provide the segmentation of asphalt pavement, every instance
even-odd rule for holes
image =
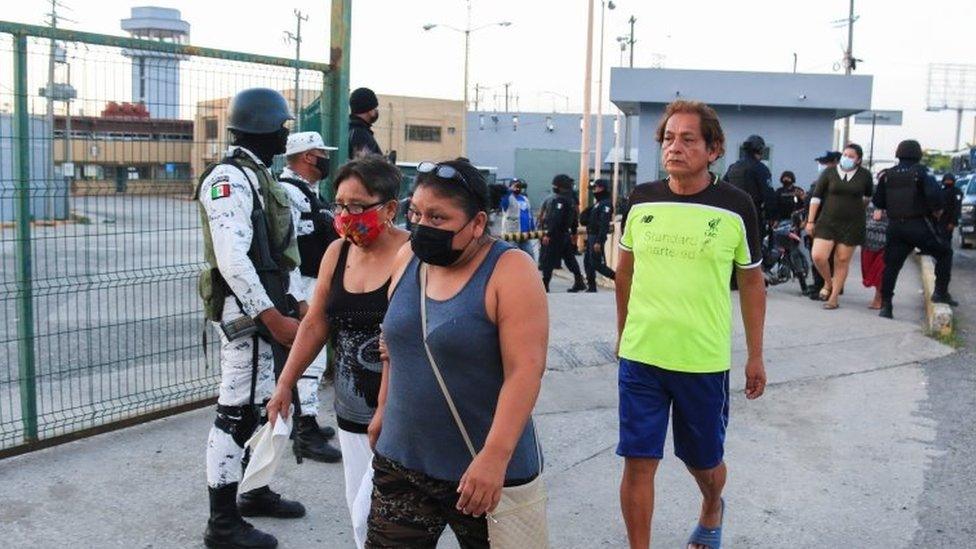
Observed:
[[[748,403],[742,394],[744,343],[740,321],[734,320],[731,422],[728,431],[725,547],[931,547],[972,546],[972,512],[976,505],[971,458],[976,447],[972,427],[976,414],[972,344],[974,259],[960,258],[953,290],[963,303],[958,314],[963,351],[958,351],[922,334],[923,311],[917,265],[907,262],[896,299],[896,321],[884,320],[866,308],[872,293],[860,287],[857,264],[839,310],[826,311],[785,285],[770,289],[765,351],[769,381],[766,396]],[[213,411],[201,410],[0,461],[0,538],[9,547],[200,547],[207,511],[203,450]],[[617,436],[616,368],[613,361],[614,311],[612,293],[569,295],[560,282],[550,297],[552,327],[548,369],[536,413],[548,466],[552,547],[563,548],[620,547],[626,543],[616,495],[623,461],[614,453]],[[252,522],[278,536],[282,547],[352,547],[340,465],[284,462],[273,487],[307,504],[309,516],[295,521],[256,520]],[[654,547],[680,547],[696,521],[698,501],[693,481],[669,449],[657,478]],[[443,546],[456,546],[447,534]]]

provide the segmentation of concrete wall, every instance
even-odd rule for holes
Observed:
[[[522,175],[516,172],[516,151],[520,149],[530,149],[580,152],[581,146],[580,113],[562,113],[486,112],[469,112],[467,116],[468,141],[467,146],[468,156],[476,165],[497,167],[498,178],[509,178]],[[603,133],[603,157],[610,153],[614,139],[614,116],[604,114]],[[594,137],[591,146],[591,151],[595,149],[596,121],[595,116],[591,123],[591,133]],[[552,131],[547,130],[546,117],[552,117]],[[512,116],[518,116],[518,126],[513,125]],[[571,175],[578,178],[578,166]]]
[[[726,137],[726,155],[714,164],[712,169],[723,176],[727,167],[738,158],[739,145],[751,134],[760,134],[770,148],[769,168],[773,173],[774,187],[778,186],[778,176],[784,170],[792,170],[796,175],[798,184],[805,188],[817,178],[817,167],[814,159],[830,148],[832,143],[834,122],[833,111],[805,109],[715,106]],[[643,182],[658,179],[661,168],[660,148],[655,139],[656,129],[665,108],[664,104],[645,103],[641,105],[639,126],[640,160],[637,170],[638,181]]]

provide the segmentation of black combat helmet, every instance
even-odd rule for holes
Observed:
[[[895,156],[899,159],[904,160],[913,160],[917,161],[921,159],[923,155],[921,146],[918,141],[909,139],[900,142],[896,150]]]
[[[742,143],[742,148],[747,152],[754,154],[762,153],[766,146],[764,139],[758,135],[751,135]]]
[[[229,118],[228,129],[251,134],[269,134],[277,132],[281,128],[285,121],[295,119],[290,111],[286,100],[282,94],[272,89],[266,88],[250,88],[237,93],[233,98],[230,104],[228,118]]]

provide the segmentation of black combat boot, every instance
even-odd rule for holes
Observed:
[[[596,293],[597,291],[597,284],[595,279],[588,279],[587,282],[587,286],[586,291],[589,293]]]
[[[941,303],[950,305],[952,307],[958,306],[958,302],[952,298],[948,291],[936,291],[932,293],[931,299],[933,303]]]
[[[892,301],[889,299],[882,299],[882,303],[879,312],[880,317],[892,319],[893,317],[893,310]]]
[[[305,458],[326,463],[333,463],[341,461],[341,452],[329,444],[318,425],[314,416],[301,416],[296,423],[293,435],[293,451],[297,457]]]
[[[566,291],[572,293],[576,293],[581,292],[587,289],[587,287],[582,277],[577,274],[574,284],[571,288]]]
[[[241,518],[237,506],[236,498],[238,483],[228,485],[215,488],[209,486],[210,515],[204,538],[206,547],[213,549],[272,549],[277,547],[278,543],[275,537],[257,529]]]
[[[271,490],[267,485],[239,495],[237,506],[241,516],[256,517],[260,516],[278,518],[302,518],[306,513],[304,506],[299,502],[288,500]]]

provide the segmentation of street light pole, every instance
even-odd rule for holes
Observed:
[[[605,2],[601,0],[601,18],[598,77],[598,102],[597,113],[595,169],[597,179],[602,178],[603,157],[602,159],[603,116],[602,106],[604,63],[604,34],[605,12],[608,7],[611,11],[616,7],[612,0]]]
[[[461,145],[462,155],[466,155],[466,144],[467,140],[466,131],[466,120],[468,105],[469,70],[470,46],[470,35],[474,32],[493,26],[499,26],[506,27],[511,25],[511,22],[505,21],[488,24],[473,28],[471,25],[471,1],[467,0],[466,4],[467,14],[467,23],[465,29],[460,29],[449,25],[441,24],[426,24],[422,27],[424,31],[429,31],[437,27],[442,27],[464,34],[464,77],[463,104],[461,120]]]

